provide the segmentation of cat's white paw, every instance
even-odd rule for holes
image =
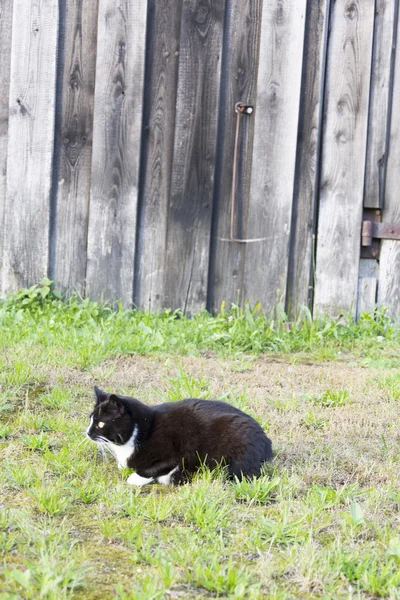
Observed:
[[[169,485],[171,482],[172,477],[175,472],[180,468],[177,466],[169,473],[163,476],[161,476],[157,478],[157,482],[164,485]]]
[[[152,482],[154,478],[144,478],[140,476],[136,473],[133,473],[128,477],[127,482],[130,485],[139,486],[143,486]]]

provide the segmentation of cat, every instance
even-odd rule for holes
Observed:
[[[167,485],[185,483],[203,464],[212,469],[219,465],[224,465],[230,478],[249,478],[260,475],[262,464],[272,458],[272,445],[261,427],[253,418],[225,402],[197,399],[189,399],[153,406],[146,405],[136,399],[107,393],[95,387],[96,402],[86,434],[94,441],[102,445],[114,455],[120,468],[127,467],[136,471],[127,480],[128,484],[140,486],[155,482]]]

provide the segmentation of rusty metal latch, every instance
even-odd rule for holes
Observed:
[[[384,223],[380,222],[368,221],[363,221],[362,228],[362,246],[366,247],[371,246],[374,239],[400,240],[400,224]]]
[[[232,186],[231,199],[230,222],[230,238],[219,238],[220,241],[241,244],[260,242],[267,240],[269,238],[239,239],[235,232],[236,202],[238,171],[238,161],[239,147],[241,124],[243,116],[251,116],[254,111],[254,106],[246,104],[242,102],[237,102],[235,105],[235,111],[237,115],[236,126],[234,149],[233,164]]]

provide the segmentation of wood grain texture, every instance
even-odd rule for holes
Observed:
[[[254,147],[247,236],[251,238],[266,238],[264,242],[247,244],[244,283],[244,299],[253,304],[260,302],[263,310],[268,311],[278,302],[284,305],[285,301],[288,266],[289,240],[291,226],[293,190],[295,168],[305,24],[306,0],[265,0],[263,9],[257,96]]]
[[[318,181],[320,166],[320,155],[322,136],[322,127],[328,29],[329,25],[329,11],[331,0],[316,0],[308,4],[304,56],[302,92],[298,138],[297,161],[295,179],[288,280],[287,288],[286,309],[291,318],[296,318],[302,306],[311,306],[314,286],[314,244],[316,229],[316,214],[318,199]]]
[[[95,299],[121,300],[124,306],[132,305],[137,208],[143,103],[147,0],[136,0],[134,4],[128,0],[100,0],[94,121],[91,199],[90,208],[88,242],[87,287],[88,294]]]
[[[144,129],[143,160],[145,164],[143,171],[143,186],[141,191],[138,232],[138,257],[134,296],[135,304],[143,309],[160,310],[163,305],[164,279],[168,207],[170,192],[174,139],[175,118],[178,78],[182,0],[150,0],[149,7],[148,32],[149,45],[148,50],[144,115]]]
[[[1,91],[0,98],[0,282],[1,280],[3,243],[4,225],[4,217],[6,189],[7,155],[8,137],[9,103],[10,70],[11,56],[12,8],[12,0],[0,0],[0,87]]]
[[[376,307],[376,300],[379,269],[377,260],[372,259],[360,259],[358,290],[357,303],[357,320],[364,313],[372,313]]]
[[[388,114],[391,74],[392,50],[396,3],[396,0],[377,0],[376,5],[372,72],[371,77],[371,87],[366,165],[364,200],[364,206],[374,208],[383,206],[385,193],[384,188],[387,155],[387,138]]]
[[[351,4],[346,0],[337,0],[333,6],[328,65],[326,115],[324,131],[317,252],[315,302],[314,306],[316,313],[336,314],[342,310],[350,311],[355,315],[358,282],[361,228],[365,167],[364,157],[366,153],[370,79],[374,18],[374,0],[354,0]]]
[[[228,305],[233,302],[240,304],[243,300],[243,285],[245,245],[223,241],[230,238],[231,200],[236,121],[237,117],[234,108],[237,102],[254,105],[256,95],[262,2],[258,0],[233,0],[228,5],[225,30],[222,70],[222,86],[220,104],[219,142],[217,155],[213,234],[211,249],[211,262],[208,307],[211,311],[218,311],[224,300]],[[241,122],[241,133],[240,137],[235,227],[236,235],[241,238],[247,236],[247,222],[255,116],[243,116]]]
[[[70,0],[62,4],[58,83],[55,145],[54,184],[55,199],[52,220],[50,274],[57,288],[62,291],[75,287],[79,293],[83,292],[86,274],[87,250],[87,236],[91,175],[92,140],[98,7],[98,1]]]
[[[8,155],[7,164],[7,191],[5,213],[3,274],[2,289],[8,291],[38,282],[48,271],[49,229],[50,198],[55,115],[57,38],[58,34],[58,0],[14,0],[10,86]]]
[[[187,0],[183,5],[182,20],[179,75],[171,198],[168,213],[168,223],[164,305],[174,308],[180,307],[189,314],[205,308],[207,296],[211,221],[214,181],[221,58],[225,7],[225,0]]]
[[[397,50],[394,74],[393,99],[389,147],[386,182],[385,207],[382,220],[385,222],[399,224],[400,218],[400,129],[400,28],[397,30]],[[400,320],[400,241],[383,240],[381,245],[378,305],[388,307],[390,315],[396,320]]]

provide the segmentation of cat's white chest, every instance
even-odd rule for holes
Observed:
[[[126,468],[128,459],[134,454],[136,446],[135,442],[137,437],[138,429],[136,425],[130,439],[123,445],[117,445],[109,442],[109,444],[116,459],[120,468]]]

